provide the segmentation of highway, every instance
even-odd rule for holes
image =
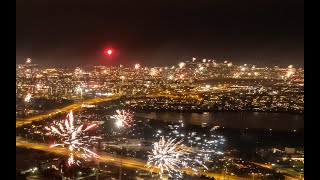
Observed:
[[[258,166],[269,169],[273,169],[273,166],[271,165],[259,163],[250,161],[250,163],[251,163]]]
[[[25,124],[27,124],[31,123],[35,121],[40,121],[47,118],[51,115],[55,114],[58,112],[62,113],[66,113],[70,111],[71,110],[73,110],[81,108],[82,104],[93,104],[101,102],[113,100],[119,97],[119,95],[114,95],[112,96],[100,98],[96,98],[88,100],[82,102],[78,102],[68,106],[64,107],[60,109],[51,110],[51,111],[45,114],[40,115],[36,116],[26,119],[17,119],[16,122],[16,127],[19,127]]]
[[[28,140],[17,137],[16,140],[16,147],[22,147],[34,149],[53,153],[67,156],[70,154],[69,153],[66,149],[62,148],[50,148],[49,145],[42,143],[38,143],[32,142]],[[146,161],[135,158],[124,157],[122,160],[122,165],[123,167],[133,169],[137,169],[146,171],[150,171],[150,169],[146,167],[145,168],[146,162]],[[105,153],[99,153],[100,159],[99,157],[100,162],[102,162],[114,165],[119,166],[121,165],[121,157],[117,155]],[[251,180],[251,178],[245,178],[214,173],[208,172],[202,172],[198,171],[198,175],[202,175],[202,174],[210,177],[214,177],[216,179],[223,180],[221,179],[236,180]],[[183,169],[181,170],[187,173],[187,174],[192,175],[196,172],[190,169]],[[152,171],[157,173],[159,169],[152,167]]]
[[[297,172],[289,168],[279,168],[275,166],[263,164],[255,162],[249,162],[251,163],[264,168],[270,169],[274,169],[278,172],[281,171],[279,172],[285,173],[289,175],[291,176],[289,176],[285,175],[286,180],[303,180],[304,178],[299,176],[301,175]]]
[[[86,104],[91,105],[89,104],[94,104],[107,101],[114,100],[120,97],[122,95],[114,95],[110,96],[101,98],[94,98],[89,100],[78,102],[68,106],[58,109],[52,110],[48,112],[45,114],[39,115],[25,119],[16,119],[16,128],[21,126],[25,124],[29,124],[35,121],[39,121],[43,120],[47,118],[51,115],[53,115],[57,113],[66,113],[70,111],[71,110],[75,110],[81,108],[82,104]],[[166,93],[156,93],[158,94],[146,95],[147,98],[150,98],[165,97],[172,98],[178,98],[182,96],[186,96],[185,94],[175,95],[170,94]],[[202,99],[195,97],[197,96],[188,96],[191,98],[197,98],[195,99],[200,100]]]

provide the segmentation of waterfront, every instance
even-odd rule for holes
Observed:
[[[203,113],[192,113],[168,112],[162,112],[140,113],[135,113],[135,117],[140,117],[158,120],[166,121],[179,122],[181,119],[184,123],[196,125],[201,125],[205,123],[209,126],[220,126],[228,128],[243,128],[264,129],[285,130],[289,130],[304,129],[304,116],[302,115],[291,114],[281,113],[274,113],[252,112],[225,112]]]
[[[157,141],[160,136],[163,136],[181,139],[187,147],[192,148],[196,153],[200,149],[206,148],[205,152],[211,152],[210,148],[214,148],[208,160],[202,160],[208,168],[208,173],[216,173],[221,174],[225,173],[223,165],[228,164],[231,158],[233,164],[237,164],[239,159],[244,162],[246,168],[240,171],[234,166],[229,167],[229,173],[232,173],[238,177],[248,178],[251,171],[263,172],[264,175],[271,174],[276,177],[275,171],[270,172],[266,169],[257,169],[249,163],[254,162],[272,164],[283,164],[287,165],[289,161],[285,159],[286,152],[281,149],[294,148],[297,153],[303,152],[304,141],[303,116],[291,114],[246,112],[194,113],[162,112],[134,113],[134,124],[124,131],[115,126],[115,120],[111,117],[117,109],[121,109],[121,106],[114,106],[111,108],[106,108],[107,104],[95,108],[79,111],[75,111],[74,116],[78,123],[83,124],[99,121],[100,125],[96,132],[100,132],[102,137],[100,150],[98,150],[100,155],[107,153],[117,157],[123,154],[127,158],[134,158],[143,164],[140,169],[142,168],[148,159],[148,153],[152,148],[152,144]],[[53,141],[50,137],[45,136],[46,132],[44,126],[51,123],[55,119],[50,118],[46,120],[25,125],[17,129],[17,136],[27,138],[26,142],[18,140],[17,144],[25,143],[29,147],[54,153],[58,153],[62,152],[65,156],[67,152],[60,149],[56,150],[45,145]],[[269,121],[273,122],[275,126],[280,122],[279,128],[272,129],[267,126]],[[203,159],[201,151],[189,157]],[[118,174],[118,169],[109,170],[116,178]],[[285,130],[285,123],[289,127],[300,128],[293,130]],[[152,178],[153,174],[145,173],[148,179]],[[276,149],[282,153],[274,154],[272,150]],[[33,164],[29,167],[35,167],[40,169],[39,165]],[[60,119],[66,115],[62,114],[55,117]],[[139,173],[133,173],[132,176],[137,176],[142,177]],[[301,166],[301,163],[295,162],[294,166]],[[251,121],[255,121],[254,125],[248,126]],[[221,126],[213,131],[213,126]],[[125,150],[121,150],[120,146],[126,146]],[[28,170],[29,166],[26,168],[21,168],[22,171]],[[299,122],[302,124],[296,123],[288,124],[293,121]],[[90,176],[94,173],[88,173],[87,176]],[[87,166],[85,162],[82,161],[83,165]],[[224,160],[221,165],[220,160]],[[91,164],[90,167],[96,167]],[[107,174],[102,175],[111,176]]]

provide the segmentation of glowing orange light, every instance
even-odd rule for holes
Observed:
[[[135,69],[139,69],[141,67],[140,64],[135,64]]]

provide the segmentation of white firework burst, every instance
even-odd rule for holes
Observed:
[[[178,65],[180,69],[184,68],[186,64],[187,63],[182,62],[181,61]]]
[[[28,93],[25,98],[24,101],[26,102],[30,102],[31,96],[33,96],[29,93]]]
[[[110,117],[116,120],[116,122],[115,123],[118,128],[123,128],[121,127],[127,128],[125,127],[130,127],[132,126],[133,118],[133,114],[128,110],[116,110],[116,114]]]
[[[87,125],[84,129],[84,125],[82,124],[79,126],[75,127],[74,124],[74,119],[72,111],[72,109],[69,114],[67,116],[68,119],[65,120],[64,123],[60,123],[52,125],[49,127],[45,127],[45,129],[49,131],[48,135],[54,135],[60,138],[59,143],[51,145],[50,147],[55,147],[59,146],[66,147],[67,145],[68,150],[71,152],[68,160],[68,164],[71,165],[75,163],[73,152],[75,150],[79,152],[82,152],[82,157],[85,158],[97,158],[99,157],[96,153],[89,150],[89,147],[96,143],[98,139],[102,139],[100,138],[102,137],[85,135],[85,131],[86,132],[90,130],[97,125],[95,124]],[[78,160],[77,163],[78,165]]]
[[[140,69],[141,68],[140,64],[135,64],[134,68],[136,69]]]
[[[70,166],[74,164],[77,164],[78,166],[82,163],[78,160],[76,161],[74,158],[73,152],[72,154],[71,152],[69,155],[68,162],[69,167]]]
[[[209,130],[211,131],[217,130],[217,129],[221,126],[215,126],[211,129]]]
[[[31,58],[27,58],[26,63],[26,64],[30,64],[31,62]]]
[[[150,73],[151,76],[155,76],[159,74],[159,71],[155,68],[151,68]]]
[[[75,88],[75,92],[78,94],[82,94],[83,90],[81,86],[80,85]]]
[[[176,139],[170,138],[166,140],[165,137],[162,136],[159,141],[159,142],[154,143],[153,148],[153,149],[150,155],[148,155],[148,160],[146,165],[149,169],[150,168],[154,166],[158,169],[160,170],[160,174],[167,173],[170,177],[173,172],[179,172],[183,162],[181,158],[185,153],[185,152],[181,146],[183,146],[182,141],[182,140],[176,142]]]

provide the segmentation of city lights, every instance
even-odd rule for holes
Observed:
[[[141,68],[140,64],[135,64],[134,68],[136,69],[136,70]]]
[[[258,1],[233,3],[213,0],[204,2],[198,1],[179,3],[173,1],[161,3],[150,3],[136,1],[126,4],[116,1],[79,1],[75,3],[66,1],[17,1],[16,26],[16,89],[10,91],[16,94],[16,179],[77,179],[144,180],[283,180],[287,179],[304,180],[305,137],[304,82],[303,0],[282,2],[274,1],[262,2]],[[3,179],[14,179],[14,174],[3,172]],[[3,58],[4,68],[10,69],[6,63],[9,59]],[[5,73],[4,79],[9,79],[9,73]],[[4,152],[3,156],[14,157]],[[3,161],[4,168],[8,162]]]
[[[159,172],[161,178],[169,177],[182,179],[187,175],[183,173],[184,169],[196,176],[206,175],[216,166],[220,166],[218,158],[224,160],[226,154],[231,155],[223,148],[227,144],[224,136],[217,135],[229,128],[223,126],[213,125],[209,122],[202,122],[198,125],[199,131],[186,130],[185,127],[195,126],[187,121],[179,119],[175,122],[170,118],[165,120],[168,125],[167,129],[163,129],[162,121],[149,120],[152,115],[144,120],[140,118],[141,113],[158,112],[166,111],[172,113],[176,111],[181,112],[200,112],[200,116],[209,117],[210,113],[219,111],[230,112],[287,112],[300,114],[304,112],[303,80],[304,70],[284,67],[257,67],[251,64],[239,65],[227,61],[211,60],[194,61],[188,60],[178,63],[174,66],[156,67],[147,67],[141,68],[140,64],[136,64],[132,67],[122,66],[87,66],[75,67],[72,71],[60,68],[31,68],[34,64],[21,64],[17,66],[17,99],[22,102],[17,107],[17,117],[22,119],[16,122],[18,130],[27,132],[24,136],[31,137],[49,144],[36,145],[27,141],[17,140],[19,145],[41,148],[49,152],[60,153],[65,152],[69,157],[65,164],[69,166],[86,164],[80,159],[93,160],[98,158],[103,162],[107,161],[121,162],[118,157],[107,158],[102,153],[110,153],[121,156],[121,151],[113,149],[121,146],[125,147],[122,155],[133,158],[133,160],[121,159],[126,163],[141,169],[145,168],[145,164],[140,162],[148,153],[146,149],[152,148],[151,143],[155,143],[153,138],[145,140],[146,136],[160,139],[148,157],[147,166],[152,171]],[[41,101],[49,101],[57,110],[38,115],[43,111],[34,111],[32,107],[37,106],[41,109]],[[65,121],[60,122],[59,117],[71,109],[78,110],[77,119],[70,113]],[[59,110],[62,101],[73,101]],[[32,114],[31,118],[23,119],[27,113]],[[299,130],[288,130],[295,134],[300,134]],[[133,114],[137,110],[140,114],[133,119]],[[176,152],[183,154],[177,158],[173,157]],[[266,127],[270,134],[276,131]],[[36,122],[41,124],[38,128],[33,124]],[[98,141],[102,143],[98,151]],[[112,116],[114,108],[118,108]],[[85,130],[95,128],[96,131]],[[51,136],[42,137],[46,133]],[[47,137],[53,139],[48,142]],[[61,151],[55,147],[62,147]],[[48,122],[42,120],[49,118]],[[102,136],[96,135],[98,131]],[[159,123],[156,127],[153,123]],[[43,133],[41,129],[46,129]]]

